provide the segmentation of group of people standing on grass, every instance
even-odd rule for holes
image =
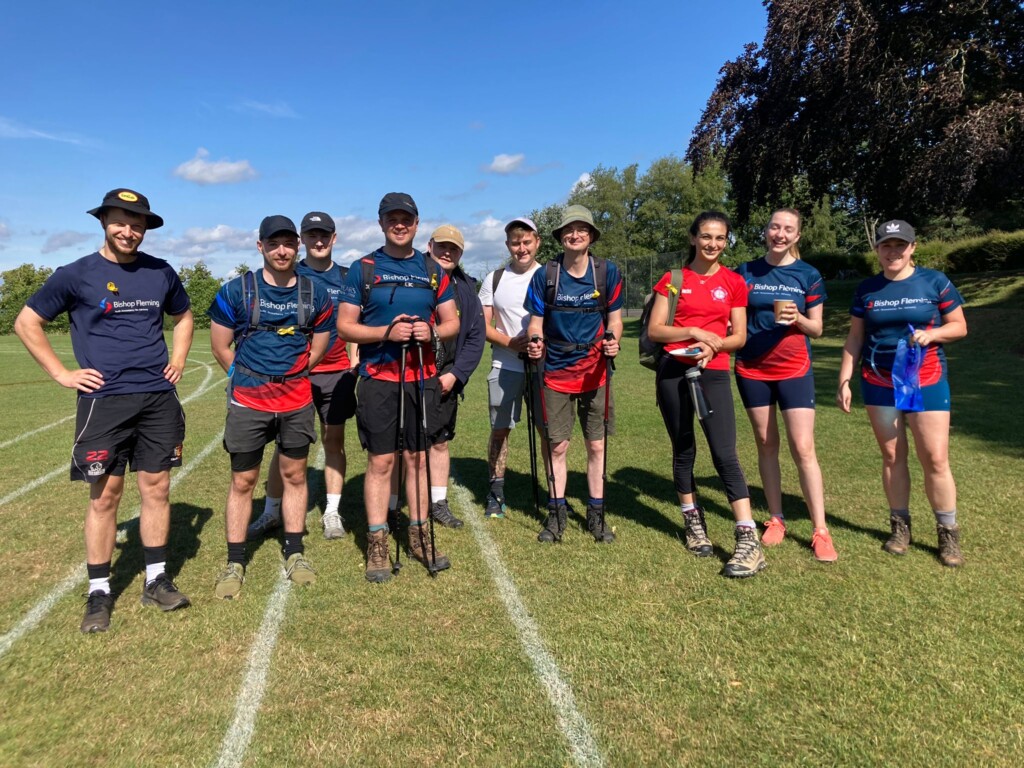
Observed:
[[[402,546],[433,575],[451,566],[435,542],[434,522],[454,529],[463,526],[447,504],[448,442],[454,438],[459,400],[489,341],[494,352],[487,382],[491,428],[485,517],[504,518],[509,435],[526,413],[541,543],[562,541],[572,509],[566,498],[566,455],[577,416],[587,454],[587,530],[597,543],[616,540],[605,513],[606,445],[614,430],[613,372],[622,333],[622,279],[615,264],[591,252],[601,233],[589,209],[570,205],[551,234],[563,251],[545,265],[536,261],[543,233],[525,216],[505,226],[509,263],[486,276],[479,291],[459,266],[466,242],[452,224],[435,229],[424,254],[414,247],[420,212],[409,194],[388,193],[377,210],[385,245],[346,268],[332,261],[336,224],[325,212],[308,212],[298,228],[284,215],[265,217],[256,243],[264,264],[223,284],[209,309],[212,354],[229,376],[224,448],[230,454],[231,478],[226,508],[227,563],[215,581],[218,598],[237,598],[245,581],[246,542],[280,528],[285,574],[296,584],[312,584],[317,576],[304,551],[308,457],[319,419],[325,457],[324,537],[333,540],[346,535],[339,509],[346,469],[345,424],[353,416],[368,459],[364,487],[367,533],[365,578],[384,582],[400,569]],[[825,520],[823,483],[814,442],[815,394],[809,339],[821,336],[825,290],[820,273],[799,258],[800,213],[780,208],[764,228],[768,254],[731,271],[720,262],[733,236],[725,214],[705,211],[691,225],[689,259],[657,282],[645,332],[659,347],[655,394],[672,444],[672,469],[688,550],[701,557],[713,554],[693,475],[698,423],[734,514],[736,546],[722,573],[731,577],[752,577],[766,566],[762,547],[781,543],[787,530],[782,505],[778,413],[783,421],[813,527],[811,549],[820,562],[838,559]],[[141,499],[140,528],[146,572],[141,602],[169,611],[190,605],[166,573],[171,468],[182,464],[185,419],[175,391],[192,341],[192,312],[187,295],[170,265],[138,250],[146,231],[163,225],[142,194],[120,187],[89,212],[101,221],[105,236],[101,250],[57,270],[20,313],[15,330],[39,365],[59,383],[79,392],[71,478],[90,482],[90,500],[85,523],[89,590],[82,632],[106,631],[114,602],[108,583],[125,468],[136,471]],[[942,344],[966,335],[961,296],[943,274],[913,264],[916,236],[908,223],[895,219],[878,228],[875,246],[882,272],[858,286],[842,358],[837,403],[848,413],[857,361],[862,394],[883,458],[883,483],[891,514],[886,552],[905,554],[910,542],[907,426],[912,432],[938,528],[940,561],[949,566],[961,565],[955,487],[948,462],[950,396]],[[734,377],[754,433],[770,518],[759,538],[738,453],[728,361],[735,354]],[[897,407],[891,374],[908,344],[920,350],[920,404],[911,411]],[[66,310],[70,316],[77,371],[64,366],[45,337],[45,325]],[[263,512],[252,521],[252,503],[266,446],[275,442]],[[537,453],[547,478],[546,516],[539,508]],[[163,341],[164,314],[173,319],[172,350]],[[408,516],[398,514],[404,489]]]

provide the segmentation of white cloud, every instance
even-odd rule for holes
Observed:
[[[299,115],[294,110],[288,103],[281,101],[270,103],[259,102],[252,100],[243,100],[232,107],[237,111],[247,112],[264,115],[276,118],[298,119]]]
[[[84,242],[94,239],[97,235],[73,231],[62,231],[53,234],[48,237],[41,248],[40,254],[48,254],[66,248],[78,245]]]
[[[13,139],[40,139],[78,145],[87,143],[82,139],[72,135],[64,135],[45,132],[26,126],[8,118],[0,116],[0,138]]]
[[[209,153],[205,148],[200,147],[192,159],[181,164],[173,171],[174,175],[191,182],[202,185],[239,183],[255,178],[257,173],[247,160],[233,161],[225,159],[214,161],[207,160]]]
[[[501,175],[506,175],[519,172],[525,160],[525,154],[521,153],[517,154],[500,154],[496,155],[490,165],[486,166],[485,171]]]
[[[590,191],[593,187],[591,174],[587,172],[583,172],[570,188],[569,196],[578,191]]]

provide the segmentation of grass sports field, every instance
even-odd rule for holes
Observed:
[[[810,529],[791,462],[782,464],[790,537],[767,555],[770,566],[757,578],[731,582],[718,574],[732,547],[732,517],[703,445],[696,466],[717,557],[698,559],[685,552],[671,480],[668,442],[653,399],[653,373],[637,365],[635,340],[627,340],[615,382],[619,431],[609,446],[609,518],[619,537],[614,546],[596,546],[578,517],[559,546],[537,544],[525,432],[514,433],[508,487],[511,510],[505,521],[484,520],[487,358],[470,386],[453,447],[455,480],[448,498],[467,527],[437,534],[454,567],[433,580],[415,562],[385,586],[363,580],[362,474],[365,464],[351,426],[348,477],[342,511],[351,535],[331,543],[320,537],[321,474],[313,469],[307,552],[320,577],[316,586],[301,590],[283,580],[276,541],[254,547],[241,601],[216,601],[212,583],[225,558],[223,508],[230,470],[220,442],[224,416],[223,377],[210,355],[207,334],[198,333],[180,390],[188,418],[185,466],[174,473],[170,571],[194,606],[166,615],[139,605],[142,582],[136,493],[129,487],[119,516],[129,536],[114,560],[115,613],[109,633],[80,635],[85,585],[82,536],[85,488],[67,481],[74,395],[46,378],[14,337],[0,338],[0,584],[0,766],[420,765],[1020,765],[1024,760],[1024,526],[1024,413],[1019,390],[1024,379],[1024,275],[957,279],[967,301],[970,335],[948,349],[954,400],[951,459],[958,485],[966,567],[946,570],[936,560],[934,524],[914,469],[915,544],[904,559],[880,551],[888,530],[878,454],[863,408],[846,417],[832,403],[852,283],[831,283],[824,338],[814,343],[818,381],[818,445],[838,563],[819,565],[809,554]],[[740,448],[759,520],[764,516],[752,437],[741,411]],[[578,511],[584,509],[583,451],[577,434],[571,453],[569,494]],[[54,338],[59,353],[71,359],[69,338]]]

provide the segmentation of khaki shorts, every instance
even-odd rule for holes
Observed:
[[[548,437],[553,444],[568,441],[572,433],[575,417],[578,413],[584,436],[588,441],[598,441],[604,438],[604,418],[605,386],[588,392],[569,394],[555,391],[545,386],[543,390],[548,424]],[[614,434],[614,392],[610,397],[608,420],[608,434]]]

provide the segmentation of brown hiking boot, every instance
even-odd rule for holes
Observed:
[[[705,519],[702,508],[698,507],[691,512],[684,513],[684,542],[687,550],[699,557],[706,557],[713,555],[713,546],[707,534]]]
[[[901,517],[897,515],[890,515],[891,534],[888,540],[884,543],[882,548],[888,553],[901,556],[907,553],[911,540],[911,536],[910,519]]]
[[[430,533],[427,522],[419,525],[410,524],[408,529],[409,555],[434,572],[448,569],[451,565],[449,559],[435,547],[431,557],[431,548]]]
[[[939,551],[939,559],[944,566],[951,567],[963,566],[964,562],[960,546],[960,529],[959,525],[946,526],[939,524],[937,527]]]
[[[747,578],[755,575],[767,566],[755,527],[737,526],[735,530],[736,547],[733,555],[722,570],[724,575],[731,578]]]
[[[391,578],[391,567],[389,553],[389,533],[387,528],[367,533],[367,559],[365,575],[366,580],[375,583],[385,582]]]

